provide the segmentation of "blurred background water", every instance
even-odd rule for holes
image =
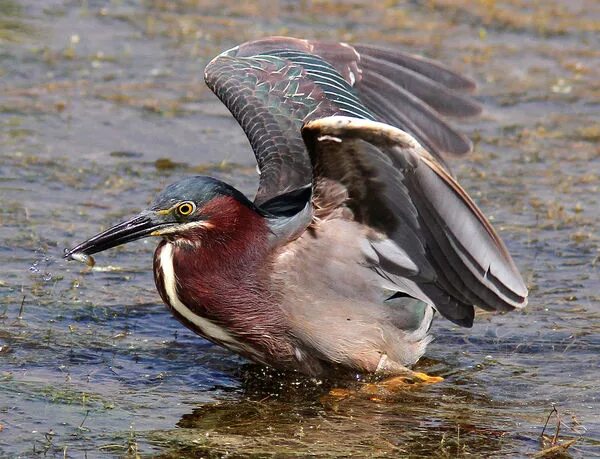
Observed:
[[[474,0],[413,2],[301,1],[214,2],[203,0],[0,0],[0,411],[0,457],[87,457],[110,456],[204,457],[403,456],[531,456],[550,445],[539,440],[545,422],[555,406],[560,416],[559,443],[577,439],[567,452],[574,457],[600,456],[600,149],[600,4],[596,1]],[[399,48],[438,59],[479,81],[478,99],[485,105],[484,115],[463,125],[475,142],[475,154],[453,164],[462,183],[498,228],[532,290],[528,309],[501,316],[481,313],[471,331],[438,319],[431,330],[436,337],[419,369],[446,377],[443,383],[397,394],[392,400],[372,400],[358,395],[339,400],[328,395],[329,383],[289,378],[251,365],[190,333],[172,318],[155,291],[150,266],[155,240],[139,242],[100,254],[94,271],[61,259],[63,249],[140,210],[166,184],[193,173],[216,175],[251,195],[257,182],[253,157],[241,129],[203,83],[203,67],[214,55],[240,42],[272,34],[371,43]],[[553,414],[546,433],[554,436],[558,417]]]

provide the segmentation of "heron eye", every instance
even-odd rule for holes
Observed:
[[[193,213],[194,212],[196,207],[194,203],[190,202],[182,202],[177,208],[177,212],[182,216],[187,216]]]

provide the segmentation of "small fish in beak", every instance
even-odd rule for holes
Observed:
[[[65,249],[65,257],[69,260],[74,260],[85,264],[90,268],[94,267],[95,263],[95,259],[90,255],[85,254],[80,252],[75,252],[69,253],[68,249]]]

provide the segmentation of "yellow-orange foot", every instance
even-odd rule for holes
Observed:
[[[441,382],[445,379],[444,378],[439,376],[432,376],[425,374],[427,373],[419,372],[412,372],[412,377],[416,379],[419,382],[423,384],[433,384]]]
[[[383,397],[402,391],[417,389],[422,386],[441,382],[444,378],[437,376],[430,376],[424,373],[410,371],[405,375],[393,376],[374,383],[368,383],[362,386],[360,391],[365,394],[376,397],[382,396]]]
[[[422,386],[442,382],[444,378],[437,376],[430,376],[422,372],[407,371],[406,375],[395,376],[371,383],[364,383],[357,389],[332,388],[326,397],[331,400],[339,401],[356,396],[362,397],[366,396],[371,399],[379,401],[389,397],[398,392],[417,389]]]

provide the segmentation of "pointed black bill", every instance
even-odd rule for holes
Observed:
[[[120,223],[94,236],[71,249],[65,251],[64,257],[71,260],[76,259],[80,259],[82,255],[90,255],[133,241],[149,236],[156,230],[172,225],[172,223],[157,220],[153,213],[145,212],[136,216],[131,219]]]

